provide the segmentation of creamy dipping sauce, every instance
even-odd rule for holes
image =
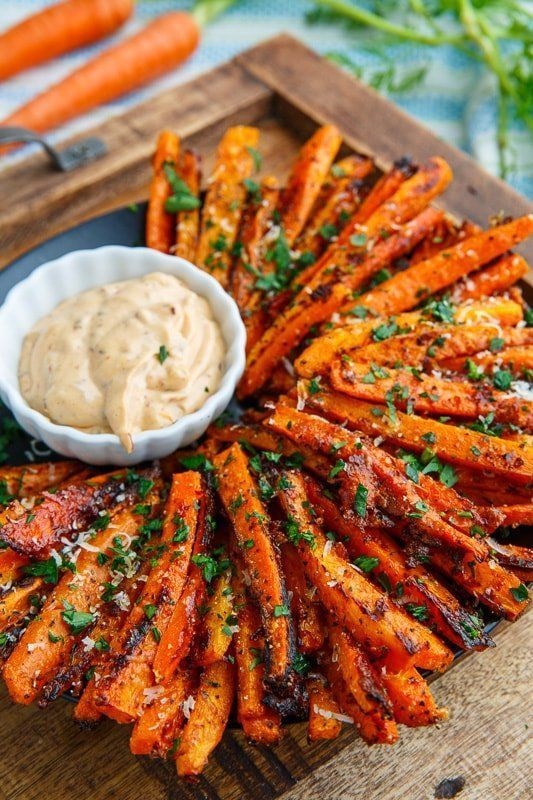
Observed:
[[[24,339],[19,364],[20,390],[27,403],[55,423],[74,427],[89,433],[114,432],[129,453],[133,448],[132,436],[138,432],[162,428],[171,424],[184,415],[198,410],[219,387],[225,355],[224,339],[208,303],[173,275],[155,272],[140,278],[106,285],[89,290],[62,302],[49,314],[36,323]]]

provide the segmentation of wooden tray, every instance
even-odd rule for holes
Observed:
[[[207,156],[204,170],[209,171],[212,154],[223,131],[231,124],[246,123],[260,126],[264,169],[284,179],[299,145],[320,123],[335,122],[344,136],[346,148],[373,155],[383,169],[404,153],[420,161],[435,153],[444,156],[453,167],[456,177],[441,205],[458,217],[467,217],[484,226],[490,216],[502,210],[515,216],[532,211],[527,201],[497,179],[487,174],[465,155],[447,145],[381,97],[323,60],[290,36],[282,35],[246,52],[234,60],[189,83],[159,95],[123,115],[113,118],[91,131],[105,140],[110,154],[91,165],[67,175],[54,173],[40,154],[0,172],[0,269],[17,260],[0,277],[0,294],[42,262],[61,253],[67,236],[71,248],[91,246],[91,222],[55,239],[51,237],[97,215],[146,197],[150,158],[157,133],[164,127],[175,129],[188,144]],[[273,750],[250,747],[238,731],[228,731],[199,782],[194,786],[177,782],[173,765],[137,758],[138,772],[146,772],[160,785],[154,798],[221,800],[274,800],[358,737],[348,726],[335,742],[307,745],[304,724],[289,727],[281,744]],[[78,734],[68,718],[68,709],[46,713],[17,708],[3,714],[4,741],[24,732],[24,719],[31,712],[30,736],[26,737],[28,769],[46,775],[59,763],[67,773],[58,794],[53,794],[55,781],[45,783],[50,800],[58,799],[67,784],[75,797],[78,774],[74,754],[92,751],[98,760],[94,776],[95,798],[122,797],[120,771],[133,773],[127,746],[127,731],[122,727],[104,725],[100,733]],[[23,764],[14,763],[0,796],[23,798],[14,783]],[[117,235],[129,237],[132,225],[127,209],[114,216]],[[42,733],[45,746],[31,745],[28,740]],[[533,259],[533,244],[522,250]],[[22,750],[10,748],[13,757]],[[32,253],[27,250],[47,242]]]

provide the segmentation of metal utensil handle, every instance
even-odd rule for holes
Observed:
[[[106,148],[103,142],[95,137],[89,137],[59,150],[52,146],[46,139],[35,132],[22,127],[10,126],[0,126],[0,144],[23,143],[37,143],[42,146],[57,169],[65,172],[69,171],[100,157],[106,153]]]

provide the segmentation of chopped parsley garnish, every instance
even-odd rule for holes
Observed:
[[[157,354],[156,353],[156,357],[161,365],[162,364],[163,364],[169,356],[170,354],[168,350],[165,345],[161,345]]]
[[[170,186],[172,193],[165,202],[165,210],[170,213],[193,210],[200,206],[200,199],[193,195],[185,181],[178,176],[174,168],[170,163],[164,164],[164,174]]]
[[[62,619],[64,620],[69,627],[72,634],[76,635],[80,633],[90,625],[93,624],[96,618],[93,613],[77,611],[72,604],[67,601],[63,601],[64,610],[61,614]]]
[[[252,158],[254,165],[254,169],[256,173],[261,169],[262,163],[262,157],[258,150],[250,146],[247,146],[247,150]]]
[[[275,618],[283,617],[287,617],[290,615],[290,611],[287,605],[275,605],[273,610],[273,614]]]
[[[505,343],[503,339],[499,337],[495,337],[490,340],[489,345],[489,350],[493,353],[500,352],[503,348]]]
[[[214,471],[214,466],[210,460],[204,455],[199,453],[180,458],[180,464],[190,470],[197,470],[207,472]]]
[[[529,598],[527,587],[522,583],[517,587],[510,588],[510,592],[516,601],[521,602],[526,602]]]
[[[368,490],[363,484],[359,483],[357,487],[354,499],[354,508],[358,516],[363,517],[366,515],[367,507]]]
[[[361,556],[357,558],[352,562],[364,573],[369,573],[379,565],[379,559],[375,557]]]
[[[428,620],[429,615],[427,607],[424,605],[417,605],[413,603],[407,603],[404,607],[414,618],[420,621]]]
[[[307,542],[313,549],[316,545],[315,537],[312,532],[308,530],[302,531],[300,526],[296,520],[290,515],[289,515],[285,524],[285,532],[289,541],[294,545],[296,545],[303,541]]]
[[[492,375],[492,380],[494,387],[500,390],[504,391],[510,389],[512,381],[512,374],[507,370],[499,369]]]

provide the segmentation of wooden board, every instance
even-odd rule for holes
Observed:
[[[440,702],[449,704],[458,716],[438,730],[404,732],[396,748],[366,748],[349,727],[335,743],[306,745],[304,725],[291,726],[281,744],[272,751],[250,747],[236,730],[227,734],[198,785],[179,784],[170,765],[132,757],[127,748],[128,730],[111,722],[90,733],[76,730],[68,703],[57,703],[45,712],[10,705],[3,689],[0,693],[2,756],[0,760],[0,800],[61,800],[75,796],[77,800],[201,798],[208,800],[272,800],[283,795],[288,798],[368,798],[372,800],[422,800],[433,797],[433,786],[445,777],[468,772],[464,800],[514,800],[526,796],[531,779],[524,767],[527,703],[516,700],[514,694],[527,691],[529,662],[524,647],[533,617],[505,631],[497,651],[464,661],[436,684]],[[383,168],[406,152],[419,160],[437,152],[452,164],[457,178],[442,204],[457,216],[467,216],[481,224],[499,210],[515,215],[532,211],[528,202],[374,93],[322,60],[289,36],[280,36],[241,55],[237,59],[183,86],[168,91],[92,131],[105,140],[110,153],[103,159],[68,175],[53,173],[41,154],[0,172],[0,266],[5,266],[22,252],[87,218],[146,196],[150,156],[157,131],[171,126],[191,145],[207,156],[206,165],[223,130],[235,122],[259,124],[265,169],[283,179],[301,141],[326,120],[338,124],[348,148],[371,153]],[[446,771],[440,766],[447,748]],[[498,761],[494,749],[506,756]],[[338,760],[326,763],[342,750]],[[526,252],[533,258],[532,244]]]

